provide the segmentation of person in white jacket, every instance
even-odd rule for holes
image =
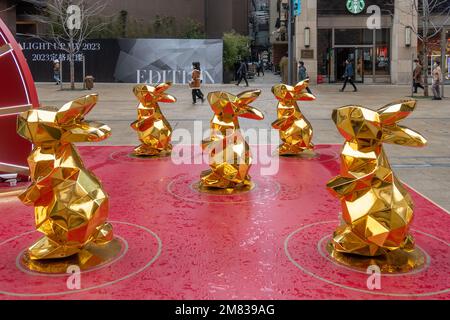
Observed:
[[[434,94],[433,100],[442,100],[440,92],[441,78],[442,80],[442,74],[439,60],[434,63],[432,74],[433,83],[432,84],[433,96]]]

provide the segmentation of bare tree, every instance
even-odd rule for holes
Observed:
[[[9,11],[10,10],[14,8],[15,6],[16,8],[16,5],[12,5],[10,6],[5,8],[1,10],[0,9],[0,13]]]
[[[397,0],[397,2],[403,2],[404,6],[396,6],[394,10],[399,10],[406,14],[418,19],[417,25],[409,25],[412,31],[417,37],[422,44],[420,56],[421,63],[424,69],[424,95],[428,97],[429,93],[428,76],[429,71],[428,64],[428,57],[431,53],[431,47],[433,38],[444,31],[444,27],[450,22],[450,0]],[[394,12],[390,14],[394,17]],[[407,10],[401,8],[403,8],[410,8]],[[391,5],[394,2],[391,0]]]
[[[75,89],[75,57],[81,51],[83,43],[92,33],[101,31],[106,27],[107,23],[105,19],[101,20],[100,18],[104,10],[108,4],[108,1],[94,0],[51,0],[45,1],[33,0],[25,0],[40,9],[41,14],[36,17],[38,21],[46,25],[46,30],[38,35],[39,38],[45,41],[51,40],[55,42],[59,49],[67,53],[70,66],[70,76],[71,90]]]

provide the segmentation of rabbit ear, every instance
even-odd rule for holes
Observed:
[[[244,112],[239,114],[239,117],[256,120],[263,120],[264,118],[264,114],[258,109],[250,106],[246,106]]]
[[[177,100],[174,96],[167,94],[163,94],[158,100],[159,102],[166,103],[173,103],[177,101]]]
[[[159,94],[163,93],[165,91],[170,87],[172,86],[172,83],[170,82],[163,82],[165,83],[161,83],[155,87],[155,92]]]
[[[389,104],[381,108],[377,111],[380,116],[380,121],[383,126],[387,125],[388,126],[393,125],[410,115],[411,112],[413,112],[416,106],[416,100],[403,100],[405,101],[400,101]]]
[[[299,82],[294,88],[295,95],[295,99],[301,101],[311,101],[316,99],[316,97],[306,91],[306,88],[309,87],[309,79],[306,79],[306,80]]]
[[[237,101],[236,105],[242,110],[239,113],[239,117],[251,119],[260,120],[264,119],[264,114],[259,110],[249,105],[251,103],[257,99],[261,93],[261,90],[251,90],[243,92],[237,95]]]
[[[304,79],[306,80],[301,81],[294,86],[294,90],[297,92],[301,92],[307,88],[308,86],[309,88],[309,79]]]
[[[414,147],[421,147],[427,145],[427,141],[420,133],[405,127],[396,125],[394,126],[383,127],[383,136],[382,141],[385,143],[395,144]]]
[[[411,114],[414,110],[416,106],[416,100],[405,100],[392,103],[382,108],[377,111],[380,117],[380,121],[382,125],[383,133],[382,141],[385,143],[395,144],[407,146],[418,147],[425,146],[427,142],[425,138],[420,133],[405,127],[397,125],[398,122]]]
[[[245,91],[237,95],[237,105],[241,106],[242,107],[248,105],[254,101],[260,96],[261,92],[261,90],[257,89],[259,90],[253,90]]]
[[[69,125],[82,119],[89,113],[96,104],[98,100],[98,94],[92,94],[80,98],[65,104],[56,114],[56,122],[61,125]]]
[[[316,99],[317,98],[313,95],[309,93],[305,92],[306,93],[296,93],[295,95],[295,99],[299,101],[312,101]]]

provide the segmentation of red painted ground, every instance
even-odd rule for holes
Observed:
[[[413,232],[419,245],[429,256],[429,265],[413,274],[382,276],[381,291],[369,291],[366,285],[367,275],[338,266],[329,261],[323,246],[337,224],[339,204],[325,189],[325,183],[339,171],[337,156],[340,146],[317,146],[321,157],[314,160],[280,159],[280,172],[276,176],[262,177],[258,165],[252,166],[252,176],[257,185],[251,193],[232,196],[224,196],[199,194],[190,187],[198,178],[205,165],[174,165],[170,159],[144,160],[127,158],[133,147],[80,147],[86,164],[101,178],[111,198],[111,210],[110,217],[118,237],[127,243],[127,247],[117,259],[110,264],[82,274],[80,291],[71,291],[66,288],[67,275],[49,276],[28,273],[16,266],[16,260],[20,253],[40,235],[34,231],[33,208],[23,206],[16,198],[0,199],[0,248],[2,255],[0,262],[0,299],[32,298],[87,299],[382,299],[450,299],[450,233],[450,215],[418,194],[412,191],[416,206]]]

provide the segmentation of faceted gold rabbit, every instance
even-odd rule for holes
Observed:
[[[238,117],[242,117],[250,119],[259,120],[264,119],[264,115],[257,109],[248,105],[258,98],[261,93],[260,89],[242,92],[236,96],[226,92],[212,92],[208,94],[208,100],[214,113],[214,116],[211,121],[211,134],[209,139],[203,140],[202,145],[204,151],[209,153],[210,157],[210,169],[201,173],[201,186],[204,187],[226,189],[238,189],[251,185],[250,178],[248,174],[252,162],[249,146],[242,135],[239,124]]]
[[[399,144],[405,146],[421,147],[425,145],[426,141],[420,134],[405,127],[397,125],[399,121],[408,116],[415,108],[416,102],[412,100],[393,103],[375,111],[359,106],[346,106],[333,111],[332,117],[339,131],[346,141],[341,154],[341,174],[329,182],[327,186],[334,196],[341,200],[343,224],[334,232],[332,243],[335,251],[373,257],[385,254],[398,249],[414,250],[414,239],[409,233],[409,228],[413,218],[413,203],[409,193],[393,173],[383,147],[383,143]]]
[[[176,98],[164,92],[171,86],[171,82],[159,84],[155,87],[147,85],[141,84],[135,86],[133,91],[140,103],[138,107],[138,119],[130,125],[137,133],[142,144],[134,149],[134,154],[138,156],[151,156],[166,155],[171,153],[172,149],[171,139],[172,129],[169,123],[163,115],[159,106],[158,102],[167,103],[171,103],[176,102]]]
[[[307,93],[306,89],[309,84],[309,80],[301,81],[294,87],[283,84],[276,85],[271,90],[279,102],[277,107],[278,111],[278,119],[271,124],[274,129],[280,130],[280,138],[283,143],[279,146],[278,151],[279,155],[298,155],[307,150],[311,150],[315,147],[312,142],[313,132],[311,124],[302,114],[297,104],[297,101],[308,101],[315,100],[315,96],[311,94]]]
[[[34,109],[21,113],[18,119],[18,134],[34,143],[34,149],[28,159],[33,184],[18,198],[25,204],[35,206],[36,229],[46,235],[28,249],[29,256],[33,260],[63,258],[76,254],[91,242],[100,245],[106,244],[113,239],[112,227],[107,221],[109,209],[108,197],[99,181],[92,172],[86,169],[74,145],[75,142],[95,142],[103,140],[110,136],[110,128],[102,123],[85,121],[84,117],[90,112],[97,102],[97,95],[89,95],[66,104],[57,111],[53,111],[45,109]]]

